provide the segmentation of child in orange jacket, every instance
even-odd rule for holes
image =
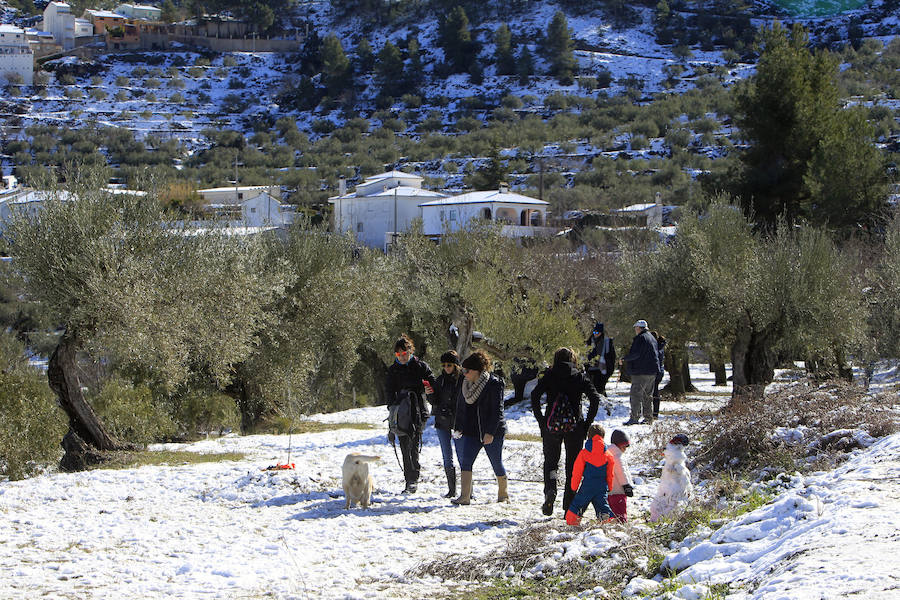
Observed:
[[[607,494],[612,485],[615,459],[611,453],[606,450],[604,441],[605,429],[600,425],[595,423],[590,426],[585,447],[578,455],[575,462],[571,482],[572,491],[577,491],[566,514],[566,522],[571,525],[580,525],[581,514],[589,503],[593,504],[598,517],[608,518],[612,516],[613,512],[608,503]]]

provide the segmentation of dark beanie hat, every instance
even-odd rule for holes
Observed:
[[[453,363],[459,365],[460,361],[458,354],[455,351],[451,350],[442,354],[440,358],[440,363]]]
[[[687,436],[683,433],[679,433],[669,440],[669,444],[679,445],[686,446],[689,444],[689,440]]]
[[[487,371],[489,366],[484,359],[486,358],[482,353],[475,353],[471,354],[462,362],[461,366],[466,369],[478,371],[482,372]]]
[[[622,430],[617,429],[612,432],[610,440],[612,444],[619,445],[626,445],[631,444],[628,435]]]

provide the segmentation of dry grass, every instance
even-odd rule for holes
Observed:
[[[830,381],[819,384],[800,382],[789,385],[760,399],[748,398],[735,398],[713,418],[697,427],[690,436],[703,440],[703,448],[694,458],[694,464],[708,471],[747,470],[775,466],[798,468],[811,462],[807,459],[811,453],[822,462],[831,462],[841,450],[851,449],[852,444],[817,444],[824,436],[837,430],[862,430],[874,437],[881,437],[900,430],[897,396],[892,393],[868,394],[861,388],[843,381]],[[803,443],[790,445],[774,437],[773,433],[779,428],[806,428]]]

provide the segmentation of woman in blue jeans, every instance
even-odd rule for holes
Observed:
[[[460,361],[457,353],[451,350],[441,355],[441,363],[442,371],[436,380],[436,387],[433,399],[432,413],[434,417],[434,426],[441,448],[444,468],[448,484],[448,493],[443,497],[450,498],[456,498],[456,473],[453,456],[453,448],[459,445],[457,440],[452,440],[451,431],[454,425],[456,409],[456,402],[462,380]]]
[[[480,450],[484,448],[493,468],[498,484],[498,502],[508,501],[507,476],[502,461],[503,442],[506,431],[503,409],[503,383],[491,373],[491,359],[481,350],[474,352],[462,362],[463,379],[457,398],[453,437],[458,439],[457,449],[461,472],[461,494],[451,503],[461,505],[469,505],[471,500],[473,464]]]

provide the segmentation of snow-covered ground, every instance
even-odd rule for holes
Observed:
[[[465,553],[475,556],[503,548],[528,526],[552,524],[551,552],[527,574],[550,573],[562,562],[602,555],[622,542],[624,532],[617,524],[583,530],[566,527],[560,511],[551,518],[540,515],[542,459],[538,442],[507,440],[504,459],[510,478],[511,504],[494,503],[496,488],[486,457],[480,456],[475,467],[475,503],[457,508],[441,497],[446,490],[437,441],[431,428],[423,440],[422,481],[417,494],[402,496],[403,478],[384,431],[385,409],[377,407],[309,417],[323,422],[368,422],[374,429],[345,429],[292,436],[289,444],[296,471],[264,471],[260,468],[287,460],[289,436],[232,436],[185,445],[155,446],[203,452],[241,451],[247,457],[241,461],[43,475],[26,481],[0,483],[0,598],[421,598],[445,591],[450,582],[410,576],[408,570],[448,554]],[[900,510],[900,433],[857,452],[835,472],[781,478],[775,501],[713,531],[701,532],[666,557],[669,565],[682,569],[680,598],[701,598],[707,583],[730,582],[735,598],[873,598],[899,597],[900,583],[893,555],[900,550],[897,515]],[[342,457],[352,451],[381,455],[383,461],[374,468],[376,487],[372,508],[345,510],[340,481]],[[639,527],[656,487],[655,479],[639,476],[635,498],[630,499],[629,512]],[[627,418],[627,384],[609,385],[614,415],[599,414],[610,430]],[[708,409],[727,400],[728,388],[714,388],[710,374],[700,367],[692,374],[704,395]],[[532,417],[524,407],[507,410],[511,434],[538,433]],[[651,449],[648,426],[630,426],[634,458]],[[635,579],[628,591],[652,590],[659,582]],[[653,471],[631,459],[634,473]],[[602,590],[586,590],[580,597],[602,597]],[[882,373],[881,384],[896,373]]]

